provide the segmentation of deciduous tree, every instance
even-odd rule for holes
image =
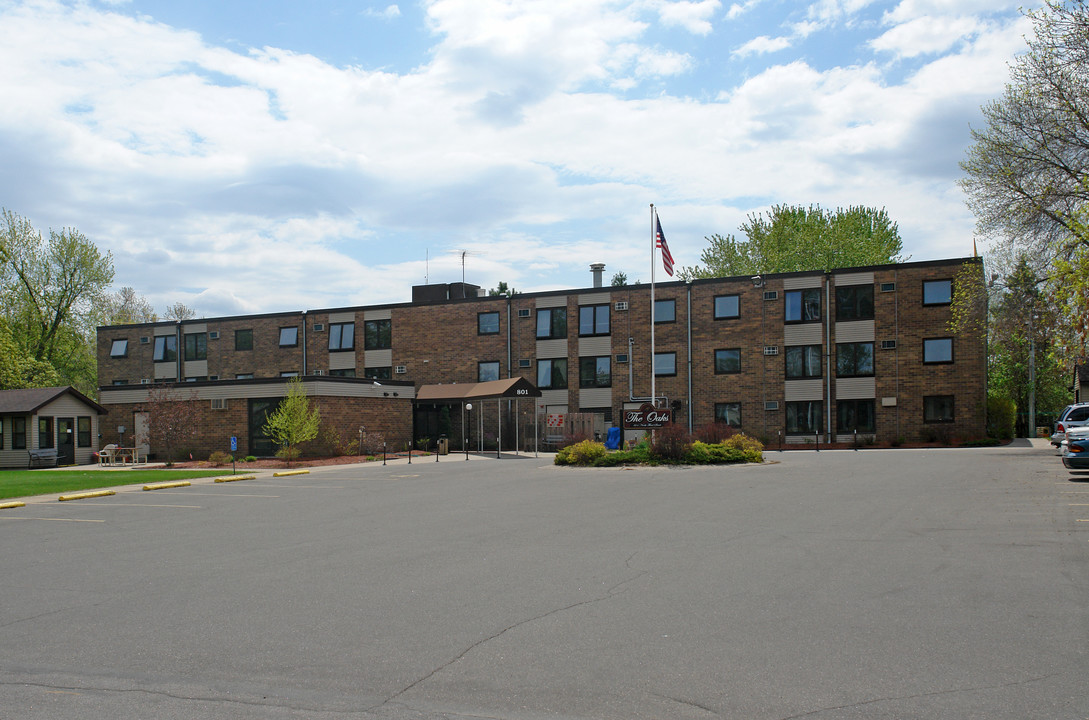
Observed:
[[[266,435],[282,448],[277,455],[287,460],[291,460],[298,456],[298,445],[313,439],[317,436],[321,425],[320,413],[316,407],[312,409],[302,382],[297,376],[289,381],[287,387],[287,394],[276,410],[268,416],[264,430]]]
[[[701,265],[684,268],[681,272],[682,279],[753,275],[767,273],[818,270],[901,262],[902,243],[896,223],[891,220],[885,210],[856,206],[828,211],[816,206],[811,207],[775,205],[765,214],[751,215],[740,228],[746,239],[738,240],[734,235],[706,237],[709,245],[701,255]]]

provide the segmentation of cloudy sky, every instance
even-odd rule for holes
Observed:
[[[503,281],[523,292],[588,286],[593,261],[646,282],[650,280],[650,203],[656,204],[676,262],[695,265],[709,235],[734,233],[747,216],[777,203],[885,207],[898,225],[912,261],[971,255],[973,220],[955,181],[981,104],[999,95],[1029,29],[1014,0],[401,0],[395,3],[340,0],[0,0],[0,204],[43,229],[74,226],[114,255],[117,287],[132,286],[160,311],[179,300],[207,316],[409,301],[413,284],[460,281],[465,280],[489,288]]]

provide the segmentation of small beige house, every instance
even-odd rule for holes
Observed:
[[[29,466],[31,450],[56,449],[58,465],[88,464],[97,450],[100,436],[100,416],[104,416],[108,410],[71,387],[0,390],[0,467],[25,468]]]

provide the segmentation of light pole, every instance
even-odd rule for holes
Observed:
[[[472,403],[466,403],[465,408],[467,415],[467,419],[465,427],[463,429],[465,437],[463,443],[465,450],[465,459],[467,462],[469,458],[468,447],[469,437],[470,433],[469,430],[471,426],[471,417]]]

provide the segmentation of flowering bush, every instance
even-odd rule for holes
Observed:
[[[561,449],[556,455],[555,464],[562,465],[592,465],[597,460],[607,454],[604,444],[589,440],[585,440]]]

